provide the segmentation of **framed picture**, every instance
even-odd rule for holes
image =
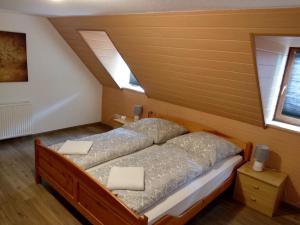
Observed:
[[[18,33],[12,32],[0,31],[0,82],[27,82],[28,80],[27,60],[26,45],[26,33]]]

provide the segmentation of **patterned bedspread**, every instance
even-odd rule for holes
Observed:
[[[84,169],[87,169],[102,163],[137,151],[148,147],[153,144],[153,140],[143,134],[130,130],[122,128],[118,128],[107,132],[86,137],[75,140],[86,141],[93,141],[93,145],[87,155],[64,155],[69,159]],[[63,144],[64,143],[58,143],[49,147],[53,150],[58,151]]]
[[[123,166],[143,167],[145,172],[145,191],[118,190],[114,191],[123,202],[130,208],[139,213],[143,213],[148,208],[152,206],[159,201],[162,200],[181,186],[191,181],[209,169],[209,157],[205,158],[194,160],[191,154],[190,154],[183,149],[170,144],[165,144],[160,146],[154,145],[136,153],[119,158],[105,163],[86,171],[95,178],[100,180],[102,184],[107,184],[107,181],[111,167],[116,166],[125,167]]]

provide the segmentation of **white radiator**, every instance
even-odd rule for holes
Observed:
[[[19,102],[17,103],[0,104],[0,140],[4,139],[32,134],[32,106],[30,102]]]

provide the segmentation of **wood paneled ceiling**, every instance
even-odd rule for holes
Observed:
[[[150,97],[222,116],[260,126],[264,125],[260,96],[257,82],[256,67],[251,44],[251,34],[277,34],[300,35],[300,8],[296,9],[242,10],[186,12],[182,13],[161,13],[106,16],[65,17],[49,18],[52,23],[67,42],[95,76],[103,85],[117,88],[117,86],[81,37],[77,31],[81,30],[102,30],[106,31],[124,59],[145,90],[146,95]]]

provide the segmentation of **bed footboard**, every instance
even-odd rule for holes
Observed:
[[[40,139],[35,139],[35,179],[37,184],[41,183],[42,178],[46,181],[70,203],[88,219],[92,224],[99,225],[146,225],[148,219],[144,216],[139,216],[117,199],[107,188],[84,172],[82,169],[61,155],[53,151],[42,145]]]

